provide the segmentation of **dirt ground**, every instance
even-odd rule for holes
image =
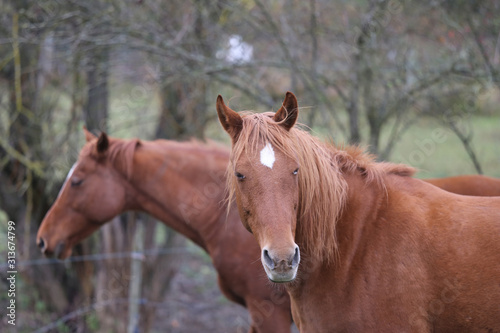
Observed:
[[[207,259],[199,255],[189,255],[171,283],[170,290],[164,302],[165,306],[158,307],[154,328],[154,332],[173,332],[180,333],[203,332],[248,332],[248,313],[245,308],[227,300],[222,294],[218,287],[216,274],[215,270]]]
[[[197,333],[202,332],[233,333],[247,333],[249,328],[249,316],[245,308],[226,299],[218,288],[216,272],[207,258],[200,255],[191,255],[173,279],[170,290],[164,302],[165,306],[158,307],[153,332]],[[293,332],[298,332],[294,326]]]

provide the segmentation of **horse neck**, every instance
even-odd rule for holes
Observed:
[[[382,186],[376,182],[368,183],[358,174],[349,174],[345,177],[347,185],[347,199],[341,216],[338,222],[338,227],[339,239],[345,239],[343,233],[356,234],[362,232],[366,223],[370,221],[374,217],[376,217],[382,201],[385,199],[386,195]]]
[[[346,190],[341,212],[336,221],[335,235],[337,251],[333,256],[327,257],[311,257],[310,253],[304,252],[302,257],[309,258],[311,267],[339,267],[350,262],[362,244],[361,240],[370,235],[370,226],[366,227],[377,217],[379,210],[386,199],[386,194],[383,186],[376,182],[366,182],[363,176],[356,171],[347,171],[342,175]],[[311,239],[297,235],[297,241],[314,241]],[[323,223],[332,223],[332,221],[324,220]],[[304,244],[306,249],[310,246]]]
[[[135,151],[133,163],[133,176],[130,182],[133,187],[134,199],[130,205],[132,209],[137,209],[147,212],[190,239],[207,251],[217,239],[221,227],[216,225],[225,215],[225,206],[220,203],[224,200],[225,170],[230,156],[222,151],[209,150],[193,144],[185,143],[165,142],[159,143],[144,143]]]
[[[337,222],[338,255],[329,269],[329,273],[321,272],[324,274],[334,274],[337,282],[339,286],[345,286],[349,285],[353,272],[356,272],[358,267],[364,262],[366,253],[369,252],[368,247],[380,242],[385,229],[380,223],[386,222],[386,216],[388,205],[388,196],[387,192],[389,184],[385,183],[385,176],[382,180],[383,184],[377,181],[367,182],[365,178],[356,171],[344,175],[347,185],[347,196],[344,208],[340,217]]]

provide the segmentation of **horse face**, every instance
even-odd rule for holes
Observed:
[[[81,156],[69,173],[56,200],[43,220],[37,234],[37,243],[43,253],[47,255],[54,255],[60,259],[64,259],[71,255],[72,247],[95,231],[104,223],[123,211],[125,206],[125,190],[122,177],[112,168],[108,166],[106,160],[100,160],[90,156]]]
[[[241,149],[234,161],[234,153],[231,161],[234,173],[233,189],[241,219],[245,227],[254,234],[261,249],[261,261],[269,279],[274,282],[288,282],[295,279],[300,261],[300,251],[294,240],[297,220],[297,212],[299,201],[299,189],[298,180],[299,166],[297,161],[292,157],[284,153],[268,142],[262,140],[256,144],[257,149],[250,148]],[[233,153],[237,150],[236,145],[246,144],[240,137],[245,122],[241,116],[224,105],[222,98],[218,96],[217,109],[222,125],[231,136],[233,144]],[[287,132],[296,121],[289,118],[297,115],[297,106],[295,96],[289,92],[282,107],[274,116],[273,120],[283,126],[282,130]]]
[[[298,166],[296,161],[275,149],[268,143],[262,143],[262,150],[240,155],[239,160],[234,163],[236,182],[235,196],[242,221],[246,228],[254,234],[262,250],[261,260],[269,279],[275,282],[285,282],[293,280],[296,276],[300,256],[298,247],[295,243],[296,216],[298,204]]]

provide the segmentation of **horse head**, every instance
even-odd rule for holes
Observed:
[[[112,166],[112,161],[109,157],[113,140],[104,133],[97,137],[84,129],[87,142],[81,151],[78,160],[70,170],[55,202],[47,213],[40,226],[37,236],[37,243],[42,252],[47,255],[54,255],[61,259],[69,257],[73,246],[91,234],[102,225],[124,210],[126,206],[126,178]]]
[[[232,150],[228,178],[231,195],[235,198],[243,225],[254,234],[261,249],[261,261],[269,279],[274,282],[287,282],[295,279],[300,260],[299,246],[295,242],[295,234],[299,201],[299,161],[287,147],[294,137],[289,132],[297,120],[298,110],[296,96],[288,92],[282,106],[276,113],[256,114],[242,116],[225,105],[221,95],[217,100],[217,111],[221,124],[232,138]],[[257,128],[251,120],[257,118],[263,128]]]

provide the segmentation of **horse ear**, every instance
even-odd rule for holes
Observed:
[[[217,99],[216,107],[219,119],[221,124],[225,130],[231,137],[235,143],[241,130],[243,121],[242,117],[236,112],[225,105],[223,99],[220,94]]]
[[[291,92],[287,92],[285,98],[281,107],[275,114],[273,120],[281,124],[286,130],[290,130],[296,122],[298,117],[298,104],[296,96]]]
[[[106,133],[102,132],[99,137],[96,145],[96,149],[98,154],[104,154],[107,150],[109,146],[109,139]]]
[[[94,134],[89,131],[88,130],[85,125],[84,127],[83,125],[83,130],[85,135],[86,141],[89,142],[97,138]]]

